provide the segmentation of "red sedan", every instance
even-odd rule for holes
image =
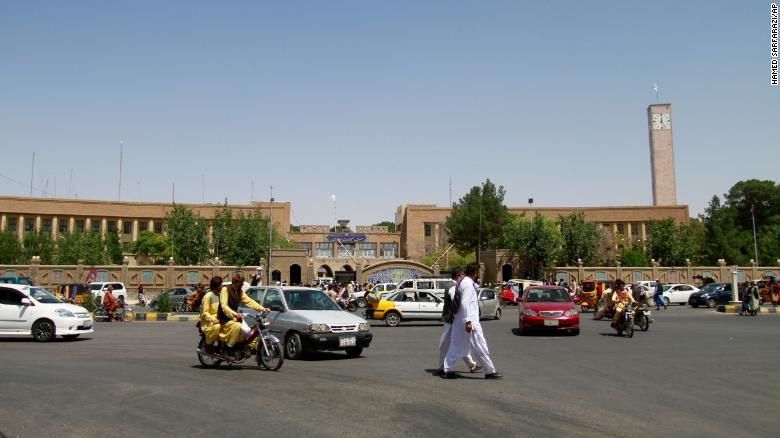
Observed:
[[[558,331],[563,330],[575,335],[579,335],[579,314],[573,301],[566,288],[557,286],[533,286],[526,289],[519,301],[519,321],[518,330],[521,335],[525,332],[531,330],[547,330]]]

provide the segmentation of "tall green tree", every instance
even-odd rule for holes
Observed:
[[[143,264],[149,263],[154,264],[166,264],[167,260],[171,253],[169,244],[166,236],[148,231],[143,231],[139,233],[137,240],[132,243],[130,247],[130,251],[136,254],[139,258],[139,262]]]
[[[446,219],[445,225],[449,235],[449,242],[455,245],[459,252],[464,253],[477,252],[477,259],[479,250],[497,248],[502,240],[505,226],[510,222],[511,216],[504,204],[505,190],[502,186],[497,187],[488,179],[480,186],[475,186],[457,202],[453,203],[451,215]]]
[[[108,231],[104,240],[106,251],[106,257],[109,263],[114,264],[121,264],[123,259],[123,248],[120,239],[119,234],[117,230]]]
[[[596,261],[601,237],[601,233],[598,222],[592,221],[586,221],[584,213],[580,212],[563,217],[561,215],[558,220],[562,242],[562,246],[560,256],[558,262],[565,265],[572,266],[576,265],[578,259],[581,259],[586,266],[592,266]]]
[[[28,260],[34,256],[39,256],[42,264],[52,264],[54,261],[56,253],[56,246],[51,236],[51,232],[31,232],[25,234],[22,244],[23,248],[23,259]]]
[[[23,262],[23,257],[22,246],[19,241],[17,233],[8,231],[2,231],[0,234],[0,264],[18,264]]]
[[[197,265],[209,258],[208,226],[205,219],[188,208],[180,204],[174,204],[174,208],[167,213],[164,221],[167,236],[174,259],[178,263],[184,265]]]
[[[269,245],[269,223],[268,218],[263,216],[259,209],[246,213],[242,212],[234,213],[230,208],[223,208],[215,213],[215,217],[212,221],[213,247],[215,256],[219,256],[222,261],[229,265],[243,266],[257,264],[262,257],[267,257]],[[273,248],[294,248],[298,245],[287,239],[274,227],[272,231],[272,238]]]
[[[105,241],[98,232],[91,230],[85,232],[76,232],[66,234],[57,241],[57,251],[56,264],[77,264],[80,260],[89,265],[99,265],[107,263],[111,263],[107,253]]]
[[[696,239],[694,227],[690,225],[676,225],[673,219],[663,219],[665,220],[651,221],[648,225],[648,253],[650,257],[656,260],[663,266],[684,266],[686,263],[686,259],[693,259],[698,245]]]
[[[542,272],[545,267],[554,265],[560,252],[562,240],[559,230],[554,222],[537,213],[531,220],[524,217],[514,217],[504,229],[503,240],[505,247],[518,252],[531,263],[532,270],[531,275],[537,278]]]

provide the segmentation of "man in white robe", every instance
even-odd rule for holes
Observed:
[[[444,363],[450,344],[452,324],[444,319],[443,324],[443,332],[440,341],[439,347],[440,357],[438,374],[440,375],[444,373]],[[456,286],[452,286],[449,290],[445,292],[445,299],[444,304],[445,310],[442,315],[446,317],[447,312],[446,308],[451,305],[454,295]],[[470,372],[476,372],[482,368],[472,359],[471,354],[468,354],[462,358],[468,367]],[[463,272],[462,268],[452,268],[452,280],[457,283],[463,276]]]
[[[489,350],[479,320],[478,296],[475,283],[479,276],[479,266],[474,263],[467,266],[465,275],[455,293],[454,301],[458,307],[455,317],[452,324],[450,347],[444,362],[444,372],[443,377],[450,378],[458,377],[453,371],[453,366],[457,360],[473,352],[476,359],[484,368],[486,379],[499,379],[504,376],[497,372],[489,354]]]

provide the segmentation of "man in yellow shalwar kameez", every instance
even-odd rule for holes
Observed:
[[[240,332],[242,316],[238,311],[239,306],[247,307],[260,312],[267,310],[248,296],[242,290],[242,286],[244,282],[244,277],[237,273],[232,280],[231,285],[222,288],[220,293],[218,317],[221,325],[219,337],[230,349],[240,340],[241,336]]]
[[[214,343],[218,340],[221,326],[218,316],[219,306],[219,298],[222,282],[222,277],[216,276],[211,278],[208,292],[203,297],[200,310],[200,328],[205,338],[206,350],[212,352],[214,348]]]

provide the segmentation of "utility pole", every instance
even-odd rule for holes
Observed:
[[[123,157],[123,148],[124,142],[120,140],[120,150],[119,171],[118,193],[118,201],[121,200],[122,177]]]
[[[751,209],[752,223],[753,229],[754,251],[754,255],[755,259],[754,260],[757,265],[759,264],[758,256],[757,243],[756,232],[755,211],[755,204],[752,204]]]
[[[36,152],[33,152],[32,157],[31,173],[30,184],[30,191],[29,196],[32,197],[33,195],[33,189],[34,173],[35,153]]]
[[[272,275],[271,277],[272,267],[272,234],[273,230],[272,215],[272,209],[274,200],[273,193],[273,187],[271,184],[270,188],[270,192],[269,217],[269,244],[268,255],[267,284],[271,285]]]

